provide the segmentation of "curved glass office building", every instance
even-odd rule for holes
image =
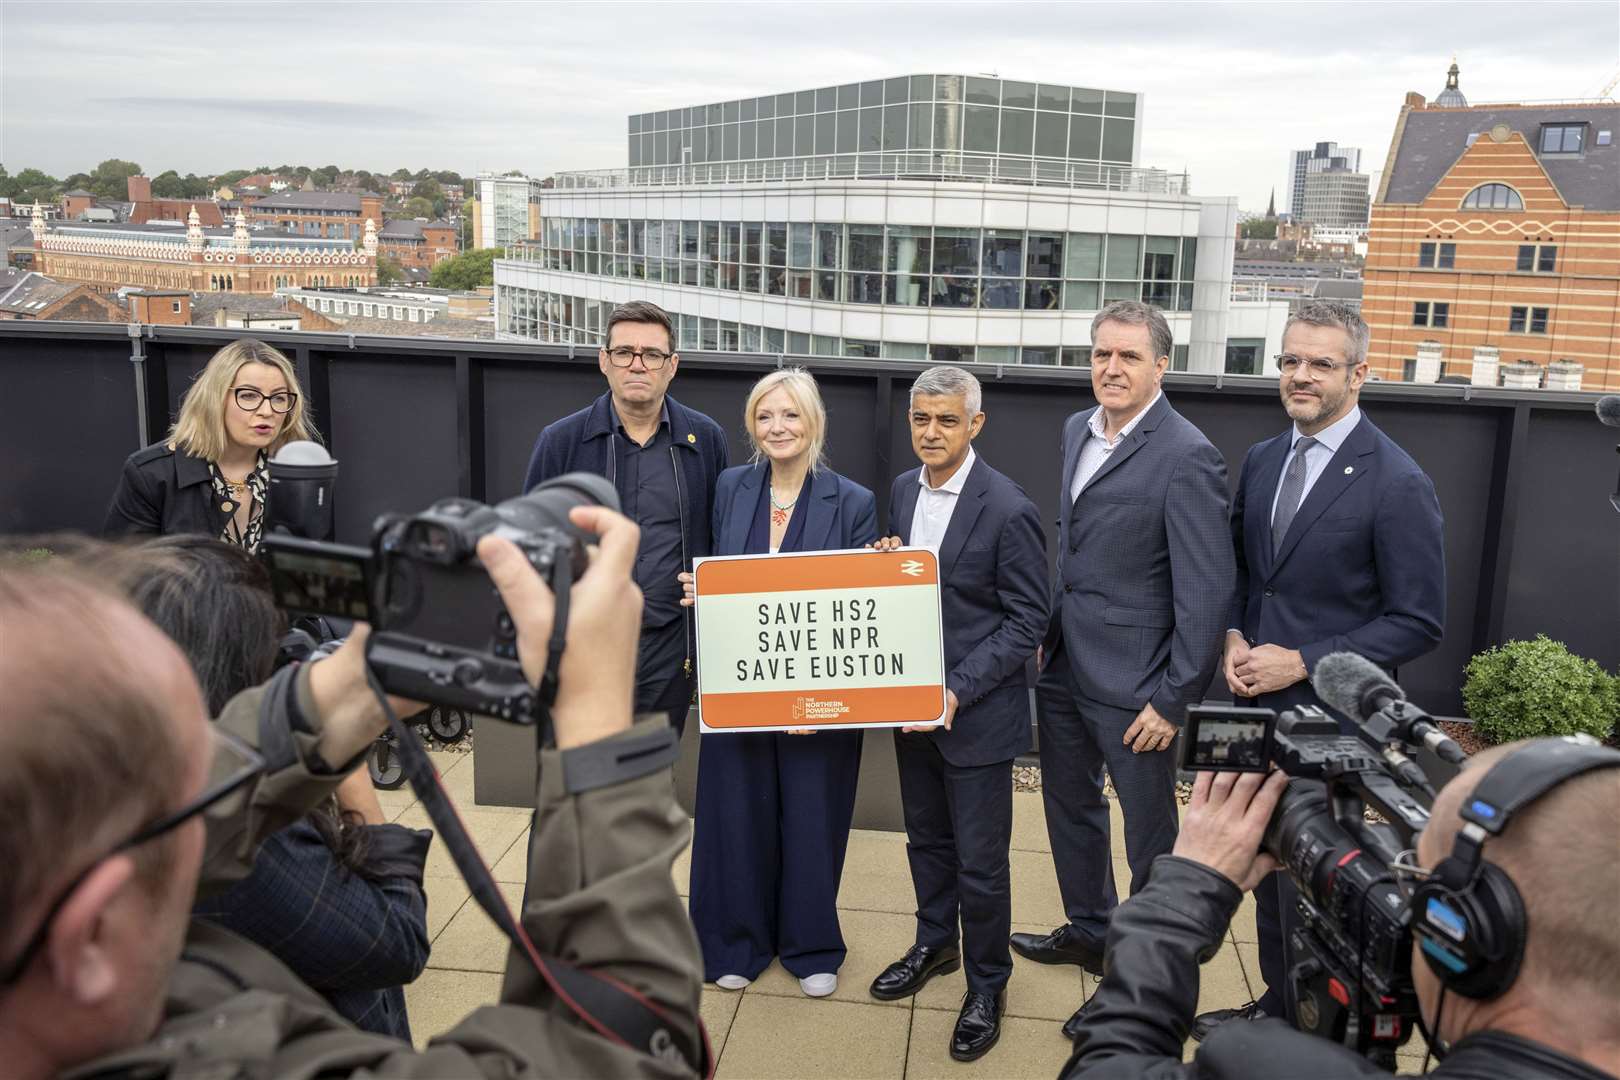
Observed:
[[[1137,166],[1144,103],[1137,93],[956,75],[914,75],[632,115],[627,122],[628,168],[559,174],[550,188],[530,187],[536,221],[534,238],[511,244],[496,265],[498,327],[504,338],[596,343],[612,305],[634,298],[653,299],[677,318],[680,348],[964,362],[1079,363],[1087,355],[1091,319],[1100,306],[1116,299],[1143,299],[1164,308],[1175,332],[1177,369],[1221,371],[1228,331],[1235,200],[1193,198],[1185,175]]]

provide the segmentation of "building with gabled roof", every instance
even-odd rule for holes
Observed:
[[[1568,387],[1573,376],[1585,390],[1620,390],[1620,148],[1615,145],[1620,105],[1611,100],[1546,104],[1466,104],[1454,65],[1441,104],[1411,92],[1402,106],[1371,215],[1363,311],[1372,329],[1371,369],[1384,378],[1432,381],[1444,374],[1465,374],[1481,385],[1496,385],[1500,371],[1519,365],[1514,371]]]

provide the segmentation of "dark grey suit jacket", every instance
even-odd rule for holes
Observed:
[[[1188,706],[1201,701],[1217,665],[1235,589],[1235,561],[1229,524],[1225,459],[1162,395],[1071,504],[1069,493],[1093,409],[1073,414],[1065,424],[1055,604],[1045,652],[1051,657],[1061,642],[1081,693],[1100,703],[1138,711],[1150,701],[1161,716],[1179,726]]]
[[[920,737],[933,738],[945,760],[961,768],[1005,761],[1029,750],[1029,706],[1024,671],[1050,620],[1045,538],[1037,509],[1021,488],[978,456],[965,482],[939,550],[944,646],[948,685],[960,702],[950,732],[940,728]],[[909,544],[919,490],[920,467],[899,475],[891,487],[890,530]]]

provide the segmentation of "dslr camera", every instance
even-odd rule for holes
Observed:
[[[447,498],[414,515],[385,514],[374,523],[370,547],[323,542],[279,533],[266,534],[260,548],[279,606],[293,615],[367,621],[373,627],[367,661],[386,692],[426,702],[521,723],[537,720],[535,691],[523,674],[518,658],[516,627],[477,556],[476,545],[485,534],[511,539],[557,593],[579,578],[587,566],[586,544],[596,538],[571,524],[568,511],[583,504],[620,508],[614,485],[599,475],[574,472],[546,482],[527,494],[492,506],[469,499]],[[559,603],[559,620],[567,613]]]
[[[1428,754],[1459,765],[1465,754],[1376,665],[1352,653],[1334,653],[1320,660],[1311,683],[1322,700],[1357,723],[1355,735],[1342,734],[1338,720],[1310,705],[1277,713],[1268,709],[1201,706],[1190,709],[1183,734],[1183,768],[1193,771],[1284,771],[1291,779],[1264,834],[1263,846],[1290,875],[1299,892],[1299,924],[1287,937],[1288,993],[1297,1028],[1339,1042],[1393,1072],[1397,1050],[1409,1037],[1420,1015],[1411,973],[1412,926],[1409,906],[1391,868],[1427,824],[1436,789],[1412,755]]]

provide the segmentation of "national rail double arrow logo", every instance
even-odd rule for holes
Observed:
[[[924,572],[925,568],[924,564],[915,560],[907,560],[900,565],[900,571],[909,576],[915,577],[919,576]]]

